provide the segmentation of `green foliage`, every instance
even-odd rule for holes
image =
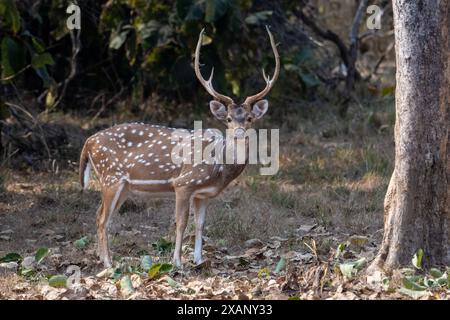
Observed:
[[[144,255],[142,258],[141,263],[141,267],[144,272],[148,272],[152,266],[153,263],[152,260],[151,256],[147,255]]]
[[[258,278],[262,279],[264,277],[268,278],[269,276],[270,278],[270,270],[266,267],[258,271]]]
[[[400,293],[416,299],[429,295],[432,289],[450,287],[450,278],[448,275],[449,268],[444,272],[437,268],[430,268],[426,276],[422,270],[422,260],[425,252],[419,248],[412,258],[411,262],[415,269],[408,268],[402,269],[404,276],[402,279],[402,285],[399,290]]]
[[[4,17],[3,24],[0,19],[0,35],[3,35],[0,47],[0,67],[2,80],[11,80],[31,65],[37,75],[42,79],[44,87],[49,87],[53,80],[49,74],[46,66],[55,64],[53,57],[47,50],[45,45],[42,40],[32,34],[31,29],[23,29],[27,24],[21,24],[22,19],[15,1],[11,0],[5,0],[0,3],[0,17]]]
[[[178,288],[180,288],[182,285],[171,278],[169,277],[167,277],[167,282],[169,285],[171,287],[175,289]]]
[[[317,66],[316,61],[313,56],[313,52],[310,47],[306,47],[292,57],[287,58],[284,66],[285,70],[294,73],[306,88],[311,88],[317,86],[321,83],[313,71]]]
[[[2,74],[2,78],[10,77],[20,70],[20,69],[24,67],[25,63],[24,51],[22,45],[16,40],[11,37],[7,36],[2,39],[1,45],[1,60]]]
[[[173,249],[174,247],[174,243],[169,241],[164,238],[160,238],[158,241],[152,244],[153,248],[158,251],[158,253],[162,254],[166,253],[170,253]]]
[[[36,53],[38,54],[34,54],[32,58],[31,64],[34,69],[39,69],[45,66],[46,65],[52,65],[55,63],[52,57],[49,53]]]
[[[124,296],[128,296],[132,294],[134,291],[130,277],[127,275],[120,280],[120,284],[121,292]]]
[[[267,22],[267,21],[272,14],[272,11],[262,11],[251,14],[249,14],[245,19],[245,23],[251,25],[260,25]]]
[[[48,281],[49,285],[49,286],[57,288],[65,288],[67,285],[67,277],[64,275],[53,275],[55,276],[51,276]]]
[[[218,20],[226,14],[228,9],[228,2],[230,1],[224,0],[206,0],[205,17],[205,21],[209,23],[212,23]]]
[[[146,75],[144,78],[157,86],[176,90],[194,84],[194,79],[190,63],[191,51],[195,37],[204,22],[212,23],[226,15],[229,10],[228,1],[177,1],[174,7],[158,2],[139,2],[133,1],[115,2],[103,9],[100,21],[100,27],[102,31],[110,34],[109,41],[109,49],[126,53],[122,55],[126,60],[133,73],[141,73],[145,71]]]
[[[0,258],[0,263],[14,262],[18,262],[22,261],[23,258],[22,257],[20,254],[13,252],[11,253],[9,253],[4,256]]]
[[[49,249],[45,247],[40,247],[35,254],[35,258],[36,264],[40,264],[45,258],[46,257],[47,257],[49,253]]]
[[[87,236],[85,236],[75,241],[74,242],[74,246],[78,249],[84,249],[90,242],[90,238]]]
[[[9,28],[12,33],[16,34],[20,31],[21,25],[21,20],[18,9],[17,8],[14,0],[4,0],[0,1],[0,17],[4,17],[5,25]]]
[[[152,265],[148,272],[148,275],[149,279],[153,279],[162,274],[172,271],[173,267],[171,264],[166,263],[162,264],[161,263],[157,263]]]
[[[285,268],[286,262],[285,258],[280,258],[279,263],[278,261],[275,271],[273,272],[277,274],[279,273]]]
[[[421,249],[419,249],[415,254],[412,259],[412,263],[414,267],[420,270],[421,268],[422,270],[422,266],[423,250]]]
[[[336,251],[335,255],[335,259],[338,259],[344,251],[346,247],[345,243],[340,243],[337,248]]]
[[[2,120],[7,119],[10,115],[11,114],[8,107],[4,102],[5,101],[0,100],[0,120]],[[2,189],[3,183],[5,180],[5,176],[3,171],[6,170],[0,166],[0,192]]]
[[[196,90],[203,96],[207,95],[196,80],[192,66],[192,56],[200,30],[206,28],[201,58],[205,75],[215,68],[214,86],[218,91],[241,96],[255,93],[255,87],[263,87],[264,83],[258,71],[264,67],[268,72],[273,69],[273,59],[264,25],[271,25],[276,40],[282,44],[280,52],[283,60],[280,81],[294,77],[300,81],[287,81],[295,94],[306,95],[306,91],[317,86],[320,82],[314,72],[317,64],[313,51],[306,41],[300,48],[283,43],[284,27],[274,13],[276,7],[285,12],[289,12],[291,4],[233,0],[196,0],[156,1],[132,0],[104,1],[86,0],[80,3],[82,17],[81,52],[77,59],[76,83],[68,94],[74,94],[76,90],[103,91],[117,92],[117,85],[124,86],[135,105],[139,105],[148,94],[156,93],[167,98],[191,102],[202,101],[196,97]],[[0,70],[3,83],[24,79],[34,73],[42,82],[22,82],[23,89],[32,89],[39,94],[48,88],[44,103],[49,108],[58,98],[57,84],[66,79],[70,71],[71,50],[72,42],[65,22],[68,16],[66,12],[67,5],[66,1],[48,1],[38,2],[30,9],[24,3],[11,0],[2,0],[0,4]],[[272,97],[280,96],[276,87],[272,92]],[[296,90],[299,83],[306,90]]]
[[[366,266],[367,262],[366,258],[362,258],[356,261],[345,263],[339,264],[339,268],[341,272],[346,278],[350,279],[352,278],[360,271]]]

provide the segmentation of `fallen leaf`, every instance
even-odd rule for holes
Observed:
[[[247,248],[260,248],[264,246],[264,244],[261,240],[257,239],[250,239],[244,242],[244,247]]]
[[[67,277],[64,275],[53,275],[55,276],[51,276],[48,281],[49,285],[50,286],[56,288],[65,288],[67,284]]]
[[[120,286],[121,294],[126,297],[134,293],[134,290],[130,277],[127,275],[120,280]]]

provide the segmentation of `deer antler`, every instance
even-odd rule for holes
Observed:
[[[194,67],[196,75],[201,84],[203,85],[207,92],[217,100],[226,103],[227,105],[234,104],[234,101],[229,97],[221,94],[215,91],[213,87],[212,82],[214,72],[214,68],[212,68],[211,74],[208,80],[204,79],[200,71],[199,61],[200,57],[200,53],[204,31],[206,29],[202,29],[200,33],[198,42],[196,47]]]
[[[266,25],[266,29],[269,36],[272,49],[274,54],[275,60],[275,69],[273,77],[266,76],[264,69],[262,71],[264,79],[266,82],[266,87],[260,92],[255,95],[246,98],[244,104],[250,105],[266,96],[269,92],[273,86],[278,77],[280,69],[280,59],[273,36],[270,31],[268,27]]]

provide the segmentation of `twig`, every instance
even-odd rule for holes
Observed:
[[[39,137],[45,148],[49,159],[51,159],[51,153],[46,140],[45,133],[45,132],[40,124],[38,119],[22,106],[21,106],[7,102],[4,104],[10,107],[15,108],[23,113],[31,119],[35,126],[37,126],[40,132],[40,133]],[[20,103],[23,104],[23,102],[18,90],[16,86],[13,81],[11,81],[11,85],[14,89],[17,97]],[[33,127],[29,129],[33,130]]]
[[[395,42],[393,41],[392,41],[380,57],[370,73],[364,80],[366,81],[370,81],[370,80],[374,74],[376,74],[377,71],[379,67],[386,57],[389,52],[391,51],[394,46]]]
[[[28,65],[24,67],[20,70],[14,74],[5,78],[0,78],[0,81],[7,81],[11,80],[25,71],[30,67],[31,67],[31,64],[28,64]]]
[[[350,92],[353,88],[355,79],[362,79],[356,67],[356,63],[358,51],[359,30],[361,25],[362,18],[368,3],[368,0],[360,0],[359,4],[352,22],[349,34],[350,45],[347,47],[339,36],[332,31],[320,28],[314,21],[314,20],[306,15],[301,8],[298,10],[294,10],[294,14],[306,25],[312,29],[312,31],[321,37],[334,43],[338,49],[342,60],[347,70],[345,81],[344,103],[343,102],[339,112],[341,115],[345,115],[348,107],[347,102],[351,99]],[[305,3],[303,0],[302,2],[303,6]]]
[[[367,6],[368,0],[360,0],[357,10],[352,23],[351,30],[349,36],[350,41],[350,45],[348,53],[348,62],[349,62],[348,66],[346,82],[346,94],[348,95],[353,88],[356,72],[356,64],[358,49],[358,44],[359,40],[358,35],[360,27],[363,14]]]
[[[330,30],[325,30],[320,27],[316,24],[312,18],[303,13],[302,9],[293,11],[296,16],[307,26],[312,29],[312,31],[324,39],[330,41],[334,43],[338,49],[342,60],[348,68],[348,49],[341,38],[334,32]]]
[[[107,107],[118,99],[122,95],[125,90],[125,89],[123,86],[120,91],[107,101],[106,102],[105,104],[104,99],[105,95],[106,94],[102,93],[98,96],[94,98],[93,102],[91,104],[91,108],[99,98],[102,97],[103,103],[102,101],[102,106],[100,109],[94,116],[90,121],[90,125],[95,122],[95,121],[104,111]]]
[[[358,37],[359,29],[361,24],[362,16],[367,6],[368,0],[361,0],[360,2],[353,20],[349,37],[351,43],[355,43],[358,41]]]
[[[81,49],[81,44],[80,40],[81,30],[75,31],[71,29],[70,34],[72,45],[72,55],[71,59],[70,64],[71,69],[69,74],[62,84],[63,87],[59,95],[58,99],[50,108],[46,109],[45,113],[48,114],[52,110],[56,108],[61,102],[65,95],[68,85],[73,79],[76,75],[77,71],[77,57]],[[59,83],[58,87],[62,85]]]
[[[359,41],[362,41],[368,39],[366,38],[375,37],[389,37],[393,35],[394,34],[394,30],[393,29],[383,33],[379,31],[375,30],[373,30],[367,31],[358,36]]]
[[[39,136],[46,150],[49,159],[51,159],[51,153],[45,138],[45,133],[37,118],[34,116],[23,107],[12,103],[6,102],[4,104],[11,108],[15,108],[23,113],[31,119],[35,126],[37,126],[40,132]],[[30,128],[31,130],[34,128]]]
[[[311,245],[310,245],[304,241],[303,243],[312,253],[317,260],[318,261],[320,261],[319,256],[318,258],[316,243],[314,239],[311,239]]]
[[[5,166],[5,165],[9,160],[10,159],[17,153],[19,152],[19,149],[17,149],[12,152],[8,154],[7,153],[6,155],[7,151],[5,147],[5,153],[4,151],[3,159],[0,163],[0,168],[4,166]]]

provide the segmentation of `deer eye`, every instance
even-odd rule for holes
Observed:
[[[250,118],[249,116],[247,119],[248,122],[251,122],[252,120],[251,116]]]
[[[228,117],[227,120],[228,123],[232,122],[232,118],[230,117]]]

